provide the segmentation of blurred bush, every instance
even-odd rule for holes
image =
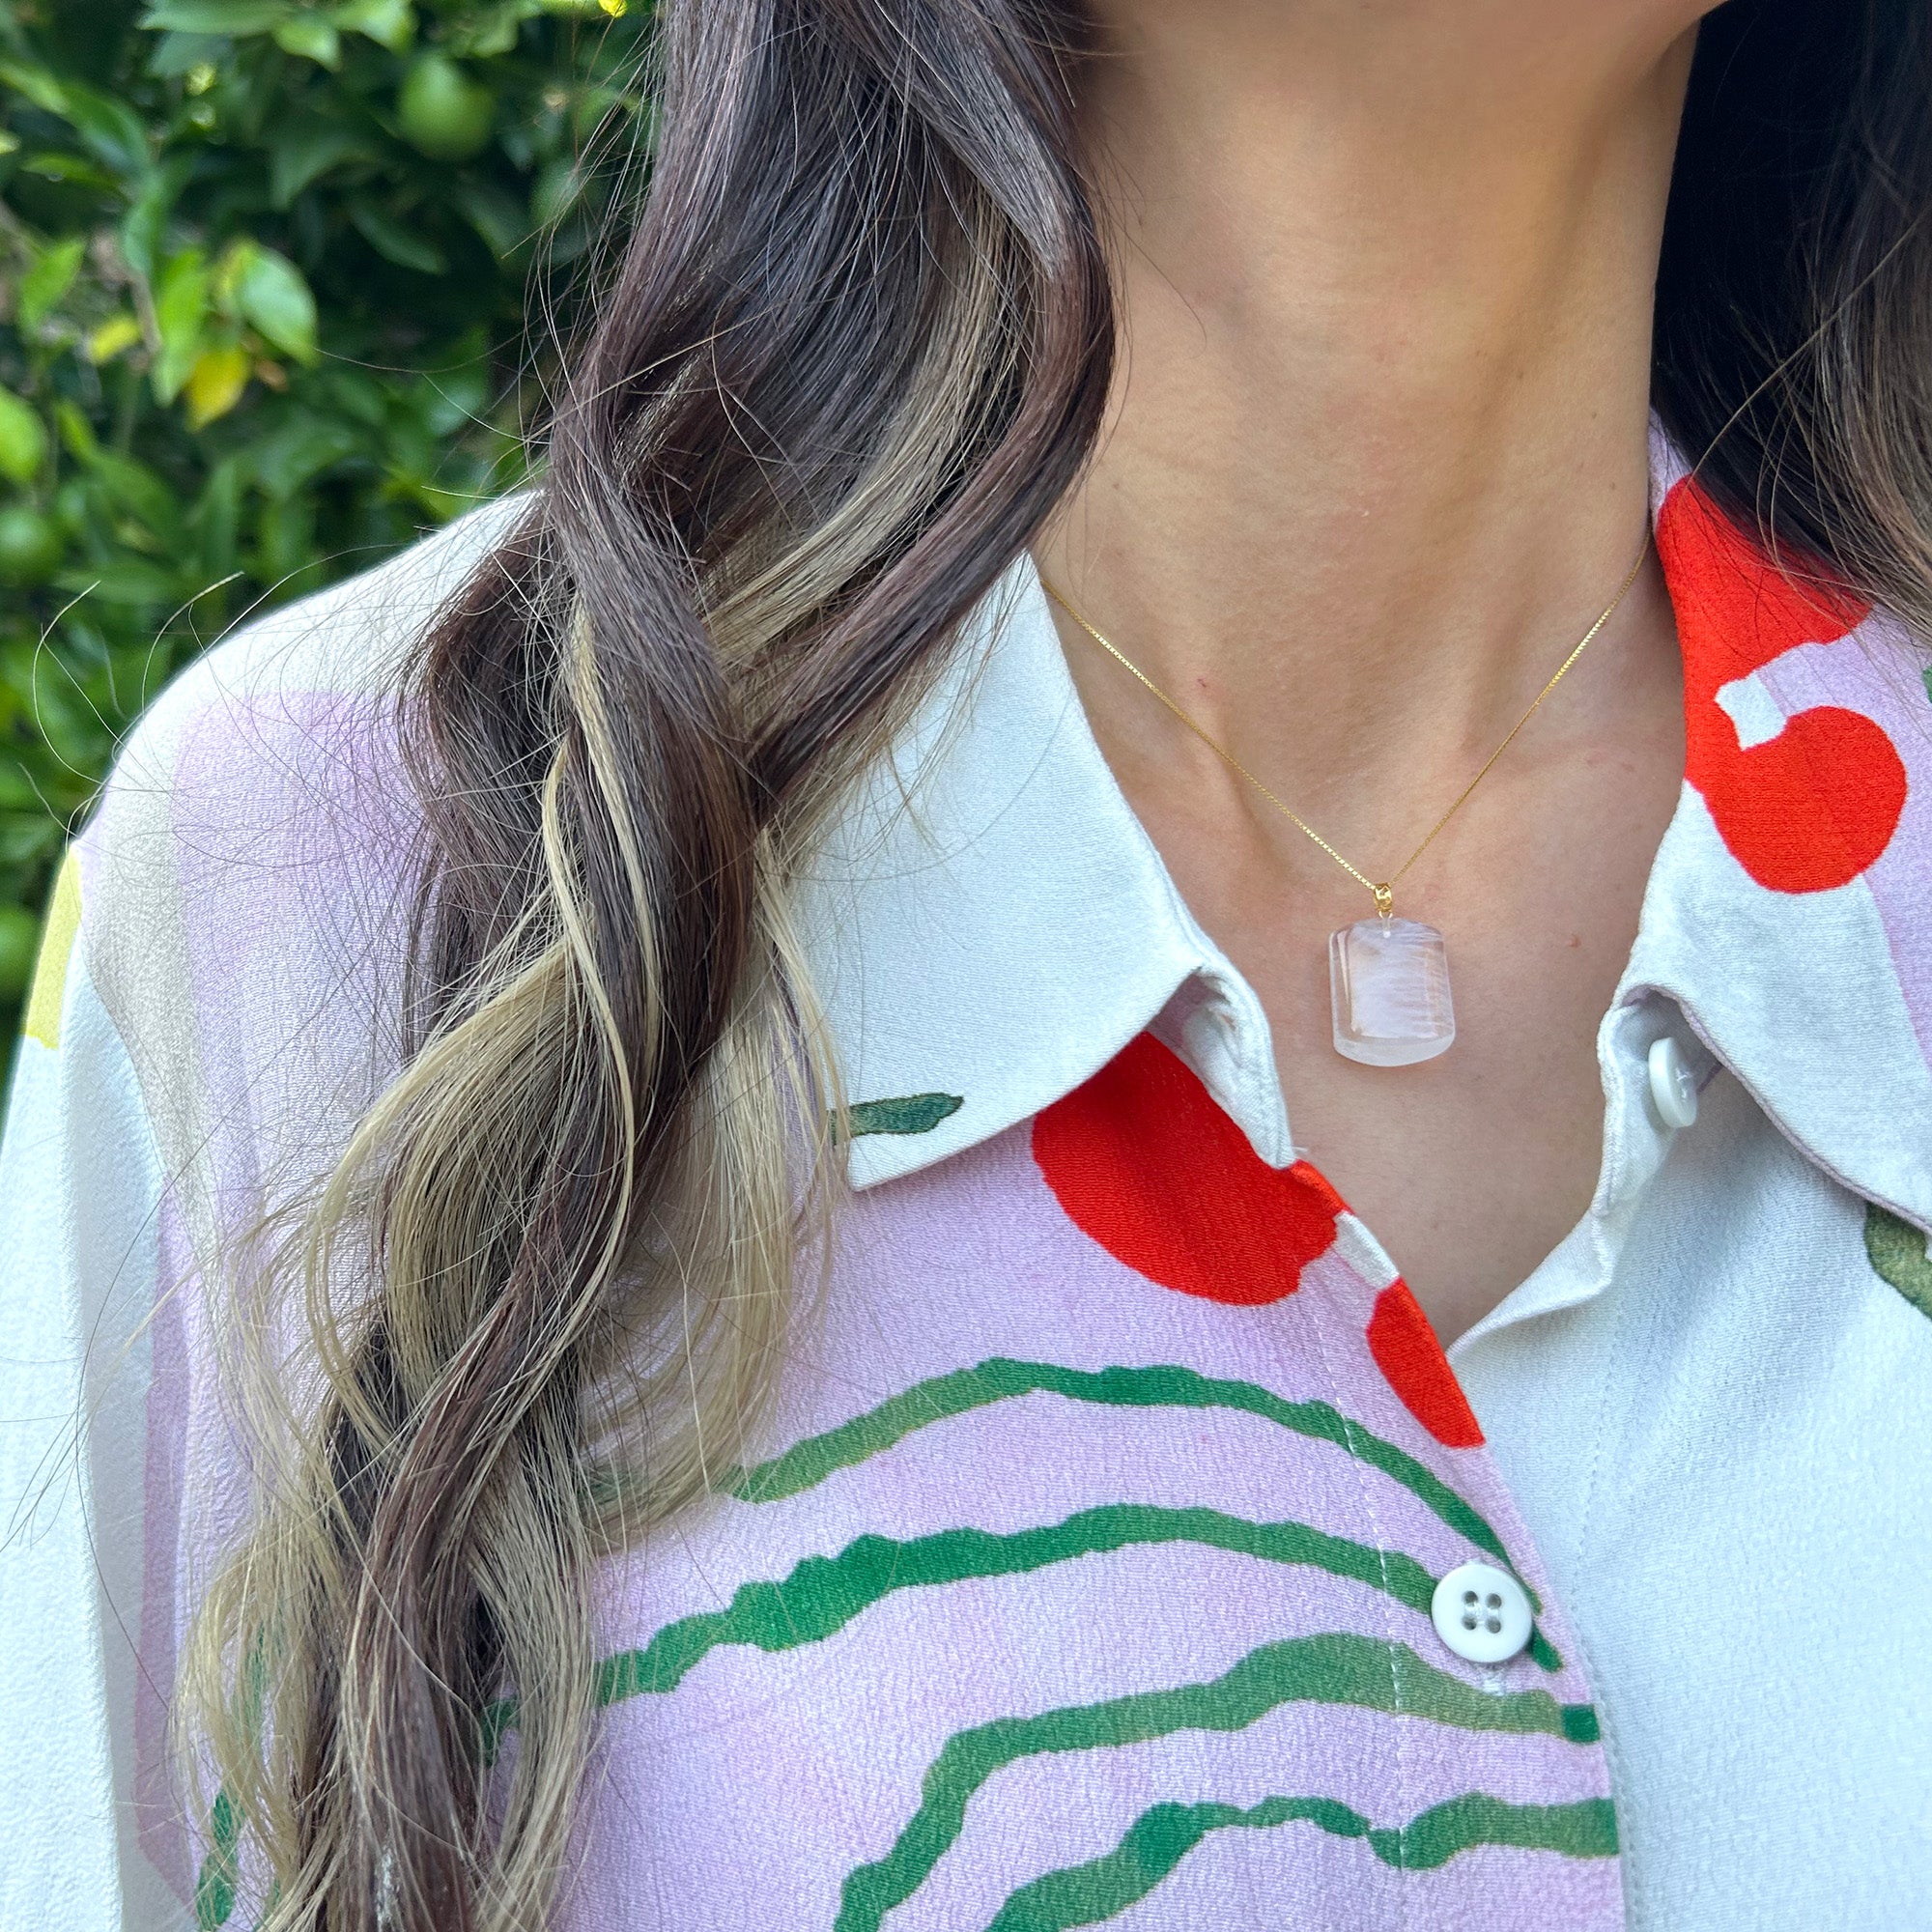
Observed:
[[[246,611],[361,569],[522,475],[522,432],[540,405],[542,367],[523,347],[526,299],[568,310],[571,264],[588,249],[608,185],[585,147],[627,151],[648,136],[648,106],[632,92],[648,0],[0,0],[0,1026],[11,1040],[54,866],[127,726],[173,671]]]

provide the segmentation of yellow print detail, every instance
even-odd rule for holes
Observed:
[[[45,917],[38,958],[22,1032],[50,1049],[59,1048],[61,1018],[69,963],[77,932],[81,910],[78,864],[74,853],[71,848],[60,866]]]

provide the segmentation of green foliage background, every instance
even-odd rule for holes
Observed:
[[[12,1038],[54,867],[125,730],[171,673],[248,611],[362,569],[523,474],[523,433],[541,405],[542,361],[525,351],[527,303],[567,310],[571,265],[585,256],[609,185],[585,151],[628,153],[648,136],[648,105],[632,90],[650,0],[0,0],[0,1037]]]

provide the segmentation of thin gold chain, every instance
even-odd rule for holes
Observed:
[[[1509,732],[1406,861],[1385,881],[1378,883],[1360,870],[1214,738],[1088,620],[1053,583],[1042,576],[1042,586],[1083,631],[1157,698],[1167,709],[1372,895],[1382,919],[1391,916],[1394,890],[1482,782],[1534,715],[1615,614],[1638,576],[1649,551],[1649,536],[1613,598],[1557,668]]]

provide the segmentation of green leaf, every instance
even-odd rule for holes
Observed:
[[[238,276],[235,293],[237,311],[269,344],[298,362],[311,365],[317,360],[317,309],[314,296],[299,270],[282,255],[258,245],[250,249]]]
[[[1874,1271],[1922,1314],[1932,1319],[1932,1258],[1928,1258],[1928,1243],[1924,1232],[1874,1205],[1868,1205],[1864,1227],[1864,1239],[1867,1255]]]
[[[61,828],[43,815],[38,813],[31,817],[8,813],[0,822],[0,859],[11,865],[18,865],[58,850],[63,842]]]
[[[446,43],[451,52],[466,59],[496,58],[512,49],[518,42],[520,22],[515,15],[505,13],[480,22],[467,30],[449,36]]]
[[[54,416],[61,442],[75,459],[85,464],[92,464],[99,455],[99,445],[92,428],[83,412],[70,400],[62,399],[55,404]]]
[[[242,38],[270,32],[297,12],[291,0],[156,0],[138,23],[144,28]]]
[[[137,273],[152,281],[156,272],[164,231],[175,205],[192,171],[193,161],[188,156],[173,156],[147,177],[123,220],[120,233],[123,255]]]
[[[423,273],[440,274],[447,268],[446,257],[433,243],[403,227],[371,201],[355,202],[351,211],[352,223],[378,253],[398,266]]]
[[[290,418],[249,449],[244,460],[249,477],[270,499],[288,499],[324,470],[355,453],[363,443],[356,430],[335,417],[303,413]]]
[[[125,553],[99,563],[92,563],[61,573],[56,582],[72,596],[86,594],[118,606],[144,611],[179,604],[181,587],[176,572]]]
[[[30,812],[39,818],[40,797],[24,771],[13,756],[0,755],[0,813]]]
[[[142,340],[142,329],[137,318],[124,313],[110,317],[89,332],[84,341],[84,353],[89,360],[98,365],[108,362]]]
[[[533,221],[525,207],[498,187],[480,182],[468,181],[458,184],[452,197],[475,230],[499,259],[510,255],[533,234]]]
[[[277,46],[291,54],[308,59],[330,71],[338,70],[341,60],[340,36],[335,26],[327,20],[311,14],[302,14],[274,28],[272,37]]]
[[[242,462],[240,458],[232,455],[215,464],[189,521],[200,540],[200,563],[203,574],[213,582],[235,569],[240,517]]]
[[[253,368],[246,350],[231,342],[205,349],[197,359],[184,390],[189,427],[198,431],[229,412],[239,403],[247,387]]]
[[[266,505],[257,525],[259,542],[251,569],[261,582],[276,589],[291,590],[298,588],[303,572],[314,565],[316,533],[314,500],[304,494]]]
[[[11,62],[0,62],[0,79],[43,111],[63,119],[67,117],[67,92],[60,79],[44,69],[23,66]]]
[[[80,84],[56,77],[45,70],[0,61],[0,79],[45,112],[69,123],[99,160],[121,175],[140,173],[150,165],[151,156],[145,125],[130,105]]]
[[[398,469],[390,471],[390,484],[395,495],[418,507],[439,525],[446,524],[475,505],[475,499],[468,495],[447,490],[420,475]]]
[[[86,248],[85,237],[74,236],[49,244],[20,281],[16,313],[20,324],[30,330],[38,329],[48,314],[57,306],[70,288],[80,266]]]
[[[154,469],[134,459],[110,450],[102,450],[95,457],[91,469],[114,506],[129,514],[158,537],[170,542],[178,538],[183,527],[182,509],[176,494]]]
[[[541,16],[545,10],[541,0],[498,0],[498,4],[465,21],[456,22],[443,36],[442,45],[450,54],[467,59],[493,59],[509,52],[517,45],[523,21]]]
[[[37,410],[8,389],[0,389],[0,472],[20,486],[32,482],[39,473],[46,456],[48,440],[44,425]]]
[[[163,403],[170,403],[179,395],[200,355],[210,302],[211,273],[203,251],[190,248],[176,256],[167,266],[156,288],[155,298],[156,322],[161,338],[161,351],[155,363],[153,378],[156,395]]]
[[[928,1134],[962,1106],[963,1097],[937,1092],[854,1103],[847,1110],[853,1138],[876,1134],[902,1136]]]
[[[300,414],[290,417],[250,448],[245,460],[249,476],[266,497],[288,499],[327,469],[361,448],[364,440],[336,416]]]
[[[67,118],[96,156],[124,176],[139,177],[152,165],[152,156],[145,124],[128,103],[69,83]]]
[[[545,163],[539,172],[531,192],[531,213],[533,221],[540,227],[549,228],[563,218],[582,196],[584,181],[575,156],[559,156]]]
[[[359,33],[395,54],[407,53],[413,43],[417,21],[411,0],[347,0],[347,4],[336,6],[331,16],[338,29]]]
[[[296,122],[272,136],[270,148],[270,195],[275,209],[285,211],[303,190],[342,162],[352,159],[375,160],[375,152],[358,128],[336,122],[307,120]]]
[[[115,190],[121,185],[115,176],[85,156],[54,151],[44,151],[28,156],[21,164],[23,171],[48,180],[108,192]]]
[[[225,51],[223,36],[168,32],[158,38],[147,66],[148,73],[158,78],[176,78],[188,74],[201,66],[217,61]]]
[[[346,419],[355,421],[372,432],[381,432],[389,416],[394,397],[393,385],[378,379],[368,370],[339,365],[330,370],[324,396],[326,407]]]

